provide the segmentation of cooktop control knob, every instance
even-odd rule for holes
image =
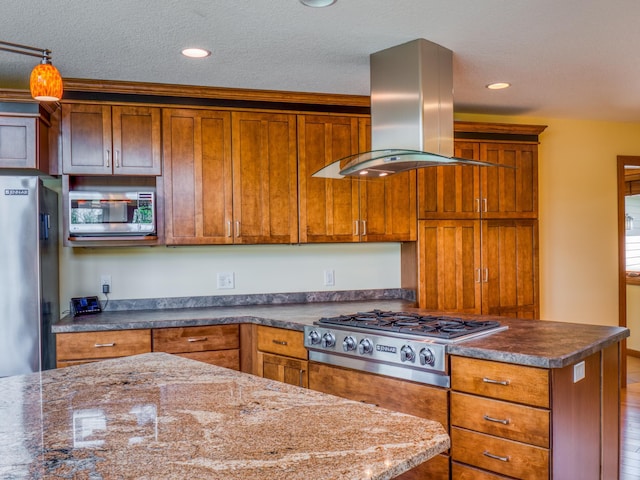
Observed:
[[[336,343],[334,335],[328,332],[322,335],[321,344],[323,348],[327,348],[334,347]]]
[[[424,366],[425,365],[435,366],[435,357],[431,349],[427,348],[423,348],[420,352],[419,356],[420,362],[420,364]]]
[[[320,344],[321,340],[321,338],[318,332],[314,330],[313,330],[309,332],[308,336],[308,340],[311,345],[315,345]]]
[[[415,360],[415,352],[412,347],[406,345],[401,348],[401,361],[404,362],[409,362],[413,363]]]
[[[373,352],[373,345],[369,339],[365,339],[361,340],[358,346],[358,351],[361,355],[368,354],[372,354]]]
[[[355,338],[351,336],[348,336],[344,338],[343,345],[343,350],[346,352],[352,351],[356,350],[357,344]]]

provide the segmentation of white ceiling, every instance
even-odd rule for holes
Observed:
[[[0,40],[52,49],[54,65],[62,72],[63,77],[367,95],[369,91],[369,54],[419,37],[444,45],[454,52],[454,91],[455,111],[640,122],[640,27],[640,3],[636,0],[339,0],[331,8],[309,8],[294,0],[25,0],[0,2]],[[29,72],[38,60],[0,51],[0,88],[27,88]],[[184,46],[200,46],[214,51],[206,60],[188,60],[178,53]],[[488,91],[484,85],[496,81],[508,81],[514,85],[505,91]]]

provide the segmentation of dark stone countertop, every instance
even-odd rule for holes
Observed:
[[[297,304],[225,306],[198,308],[180,308],[107,312],[75,318],[67,316],[52,326],[53,333],[176,327],[244,323],[251,323],[302,331],[305,325],[311,325],[319,318],[375,309],[399,311],[415,309],[412,302],[404,300],[368,300],[347,302],[325,302]],[[447,314],[468,318],[497,320],[508,329],[473,339],[447,344],[447,353],[469,357],[546,368],[561,368],[579,361],[629,336],[628,328],[500,317]]]

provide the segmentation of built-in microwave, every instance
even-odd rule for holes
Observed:
[[[155,191],[87,191],[77,190],[69,192],[69,233],[73,236],[137,235],[156,235]]]

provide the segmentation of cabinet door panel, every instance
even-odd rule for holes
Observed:
[[[165,109],[163,113],[165,217],[166,244],[218,244],[231,243],[233,239],[231,230],[232,196],[230,113],[226,112],[204,111],[181,109]]]
[[[361,221],[360,230],[361,240],[370,242],[385,241],[415,241],[417,236],[416,195],[416,171],[407,171],[382,178],[368,179],[362,178],[359,183],[360,199],[359,216]],[[361,151],[370,151],[371,137],[370,118],[359,119],[359,147]]]
[[[62,109],[63,153],[63,174],[111,174],[113,158],[111,120],[111,106],[101,105],[63,104]]]
[[[506,144],[486,143],[481,145],[481,159],[493,163],[515,168],[481,168],[481,189],[484,204],[482,214],[483,218],[537,218],[537,145],[523,144]]]
[[[151,107],[114,107],[112,109],[113,133],[113,171],[117,174],[128,174],[161,175],[161,114],[159,108]]]
[[[260,376],[292,385],[299,386],[304,388],[308,388],[308,361],[259,352],[258,353],[258,360],[261,367]]]
[[[438,221],[419,221],[419,308],[466,313],[481,313],[480,255],[480,222],[476,220],[442,220]]]
[[[38,120],[34,118],[16,117],[2,117],[0,120],[0,168],[36,168],[37,161],[36,156],[36,123]]]
[[[296,136],[296,120],[294,115],[259,113],[234,113],[232,115],[233,175],[233,205],[235,228],[235,243],[295,243],[298,239],[297,179]]]
[[[482,303],[483,314],[530,318],[538,318],[538,285],[537,220],[485,220],[482,229],[482,260],[486,275],[483,282]]]
[[[438,218],[449,219],[470,219],[479,217],[480,197],[479,167],[467,166],[443,166],[418,169],[418,219],[434,219]],[[472,142],[455,142],[455,156],[468,159],[476,160],[480,159],[480,144]]]
[[[298,115],[298,140],[300,215],[300,242],[359,242],[359,231],[355,223],[359,218],[359,192],[357,179],[337,179],[315,178],[310,175],[323,167],[341,158],[358,153],[358,118],[352,117]]]

